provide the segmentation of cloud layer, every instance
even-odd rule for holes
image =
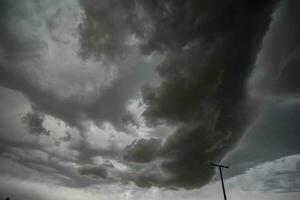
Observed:
[[[209,182],[215,173],[208,163],[219,162],[234,147],[251,121],[257,116],[261,102],[252,103],[247,92],[259,91],[286,92],[296,95],[298,82],[296,76],[298,59],[297,38],[298,29],[293,30],[289,25],[286,35],[293,35],[292,45],[286,48],[287,61],[282,69],[275,87],[279,90],[261,87],[273,82],[272,76],[273,70],[264,65],[262,69],[266,75],[263,80],[249,81],[258,53],[262,47],[270,46],[277,37],[275,33],[267,35],[273,16],[279,24],[294,18],[292,16],[274,17],[278,5],[276,0],[256,1],[227,0],[222,2],[207,0],[174,1],[170,0],[137,1],[131,0],[121,1],[115,0],[49,1],[18,1],[14,3],[7,1],[1,1],[0,38],[0,92],[5,98],[1,99],[2,108],[1,121],[1,131],[0,153],[3,158],[17,163],[42,174],[52,174],[46,179],[50,181],[58,180],[58,184],[71,187],[86,187],[100,183],[120,182],[145,187],[180,188],[191,189],[203,186]],[[276,62],[269,50],[262,57],[273,57],[269,59]],[[299,8],[294,3],[288,6],[295,5],[293,13]],[[11,101],[20,97],[20,102]],[[298,20],[293,20],[297,26]]]

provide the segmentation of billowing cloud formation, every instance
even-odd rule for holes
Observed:
[[[84,12],[76,1],[57,1],[55,5],[51,1],[39,2],[34,1],[13,3],[9,1],[1,1],[2,16],[0,21],[1,33],[0,41],[1,49],[0,75],[1,85],[21,92],[28,97],[37,110],[50,114],[63,120],[70,125],[82,128],[82,120],[93,120],[97,125],[109,120],[118,129],[122,129],[122,117],[126,112],[126,106],[129,99],[135,97],[138,93],[138,89],[145,80],[153,76],[153,67],[148,63],[154,58],[159,61],[159,56],[141,56],[130,39],[130,33],[119,31],[124,29],[120,25],[125,23],[119,22],[117,30],[111,30],[111,21],[123,16],[111,16],[111,12],[101,13],[104,15],[94,19],[91,15],[95,12]],[[117,33],[120,39],[114,38]],[[120,52],[121,46],[124,51]],[[109,41],[114,44],[109,45]],[[96,47],[97,43],[101,46]],[[121,14],[123,12],[115,11]]]
[[[176,1],[168,0],[139,1],[129,0],[124,1],[112,0],[83,0],[78,2],[74,1],[56,1],[56,5],[50,2],[22,1],[14,4],[9,1],[1,1],[2,16],[0,22],[0,85],[21,92],[30,102],[38,112],[57,118],[77,130],[72,132],[68,129],[54,140],[66,141],[65,151],[72,155],[71,163],[64,163],[64,158],[59,158],[60,164],[51,159],[36,164],[47,164],[68,178],[67,184],[78,186],[93,184],[86,176],[98,177],[102,183],[104,179],[133,182],[140,186],[181,187],[189,189],[202,186],[208,182],[215,173],[208,163],[220,161],[239,139],[248,122],[256,112],[256,108],[251,111],[245,102],[247,91],[247,80],[276,6],[276,0],[258,1],[227,0],[222,2],[207,0]],[[165,136],[156,133],[155,138],[145,134],[146,138],[133,138],[140,133],[124,135],[131,132],[129,128],[138,129],[143,118],[154,133],[156,125],[172,127],[174,131]],[[29,130],[34,133],[47,133],[47,127],[43,127],[43,117],[34,114],[27,114],[24,118]],[[129,100],[137,98],[140,91],[145,109],[141,116],[135,116],[127,110]],[[120,169],[114,170],[93,161],[97,157],[108,157],[124,163]],[[290,80],[293,73],[286,72],[282,77],[282,84]],[[155,65],[160,78],[155,77],[153,69]],[[67,172],[67,166],[72,166],[72,172]],[[28,159],[19,159],[26,164]],[[120,156],[124,148],[123,160]],[[73,177],[75,183],[70,183]],[[112,179],[108,178],[112,172]]]
[[[163,143],[152,163],[153,167],[147,167],[142,171],[137,179],[137,184],[143,185],[174,186],[189,188],[198,187],[208,182],[214,173],[208,164],[212,161],[218,162],[237,140],[251,114],[246,109],[244,103],[247,79],[263,37],[268,27],[276,1],[255,2],[229,1],[225,3],[218,3],[211,1],[190,1],[186,2],[160,1],[142,2],[137,2],[137,7],[149,21],[149,34],[143,35],[144,39],[143,50],[148,53],[154,50],[165,52],[167,58],[157,69],[162,79],[161,86],[156,88],[146,84],[142,90],[144,102],[147,106],[146,110],[143,114],[150,124],[154,125],[162,123],[167,123],[177,126],[177,130],[168,137]],[[155,173],[157,177],[167,175],[166,178],[153,179],[150,175]],[[135,145],[140,148],[138,141]]]

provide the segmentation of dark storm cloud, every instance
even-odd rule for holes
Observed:
[[[214,173],[214,169],[210,168],[210,162],[221,159],[228,143],[231,133],[225,133],[215,130],[215,125],[218,113],[216,111],[212,111],[211,115],[214,115],[215,120],[210,118],[208,119],[213,121],[206,121],[190,123],[186,123],[178,127],[179,128],[162,143],[158,140],[154,143],[153,139],[137,141],[126,148],[124,158],[125,159],[137,162],[146,162],[150,160],[154,160],[149,165],[153,167],[145,168],[135,179],[138,186],[146,186],[155,185],[165,187],[179,187],[190,188],[200,186],[206,184]],[[160,178],[166,174],[166,178]]]
[[[267,92],[278,95],[299,95],[300,87],[299,79],[296,77],[299,72],[300,41],[300,17],[299,15],[300,5],[299,1],[293,0],[288,0],[280,2],[280,8],[274,14],[275,19],[271,25],[271,27],[264,39],[264,48],[258,57],[256,69],[253,75],[253,80],[250,85],[253,90],[263,94]]]
[[[22,117],[22,120],[25,125],[26,123],[26,128],[28,129],[29,133],[36,135],[45,135],[49,136],[50,135],[50,131],[46,129],[43,125],[44,117],[37,113],[28,113]]]
[[[251,118],[251,114],[244,102],[246,95],[246,82],[257,53],[261,45],[262,38],[267,30],[276,1],[225,1],[221,2],[207,1],[137,1],[137,8],[148,19],[149,23],[145,25],[151,28],[147,35],[139,34],[144,40],[142,46],[143,52],[150,52],[156,50],[166,53],[167,57],[157,69],[162,79],[161,87],[155,88],[150,85],[145,85],[142,90],[144,102],[147,106],[146,110],[143,114],[149,123],[154,125],[166,122],[177,126],[177,130],[168,137],[157,151],[157,155],[149,165],[154,167],[148,167],[141,172],[136,180],[137,184],[143,186],[157,185],[164,187],[177,187],[192,188],[201,186],[208,182],[215,172],[209,165],[210,161],[218,162],[236,142],[247,123]],[[129,146],[131,152],[135,152],[133,146]],[[142,25],[138,30],[145,30]],[[138,150],[141,145],[137,145]]]
[[[203,53],[209,56],[214,56],[207,53],[198,51],[192,55],[183,51],[181,55],[177,54],[169,57],[169,60],[165,61],[158,69],[160,74],[165,80],[162,84],[159,89],[153,88],[149,85],[145,85],[142,89],[142,92],[145,104],[148,105],[147,109],[143,114],[151,124],[155,124],[165,120],[171,123],[197,121],[203,120],[208,111],[213,104],[212,99],[222,79],[223,71],[223,63],[212,63],[215,62],[219,62],[219,60],[206,62],[206,60],[202,61],[196,58]],[[209,51],[212,49],[207,49],[205,50]]]
[[[300,91],[300,83],[298,78],[296,78],[296,74],[299,74],[300,54],[300,16],[299,12],[300,8],[300,1],[290,0],[292,1],[282,2],[282,14],[281,19],[276,28],[280,29],[278,34],[274,38],[275,31],[271,33],[270,39],[268,41],[270,48],[275,49],[283,49],[282,51],[272,55],[270,59],[274,62],[274,66],[270,66],[268,73],[269,71],[273,71],[277,72],[277,79],[275,83],[274,90],[280,94],[285,94],[299,95]],[[275,40],[279,40],[286,41],[282,44],[276,44]],[[277,54],[283,60],[279,60],[276,57]],[[277,60],[279,64],[276,63]]]

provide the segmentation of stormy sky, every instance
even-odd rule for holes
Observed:
[[[160,200],[164,199],[213,200],[222,198],[219,176],[215,168],[210,166],[211,162],[228,164],[230,169],[223,169],[228,199],[283,199],[292,200],[300,198],[300,78],[300,2],[296,0],[267,0],[263,1],[235,0],[80,0],[1,0],[0,8],[0,199],[8,198],[25,200],[90,199],[103,199]]]

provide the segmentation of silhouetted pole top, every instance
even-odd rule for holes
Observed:
[[[222,172],[222,168],[229,168],[229,166],[226,166],[212,163],[211,162],[211,166],[218,167],[219,169],[219,171],[221,179],[223,192],[224,200],[227,200],[225,190],[223,179]]]
[[[229,166],[226,166],[217,164],[211,163],[211,166],[215,166],[225,168],[229,168]]]

